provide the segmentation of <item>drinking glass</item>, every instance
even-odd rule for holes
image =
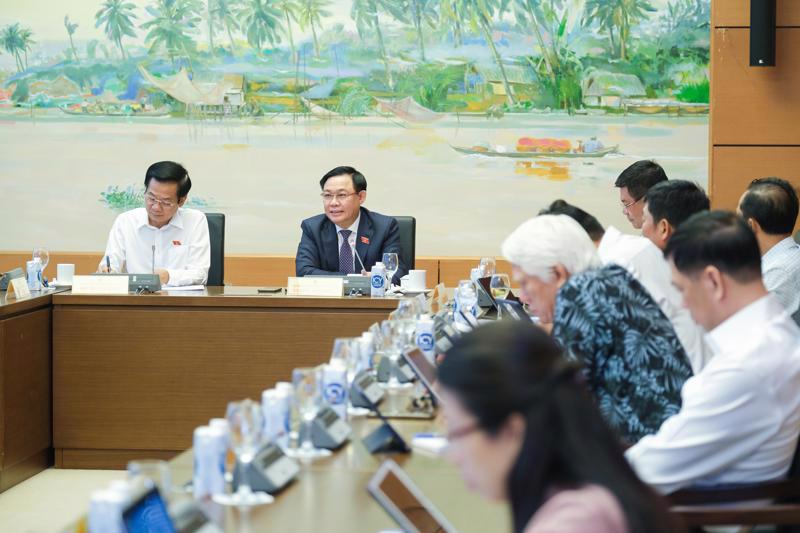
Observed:
[[[398,253],[384,253],[382,257],[382,261],[385,267],[388,280],[387,287],[390,287],[393,279],[399,267],[398,257]]]
[[[509,276],[506,274],[495,274],[491,276],[490,287],[492,297],[496,299],[505,299],[511,290]]]
[[[169,499],[172,490],[171,481],[171,473],[169,465],[166,461],[160,460],[138,460],[129,462],[127,466],[128,477],[132,479],[139,477],[143,478],[156,487],[165,499]]]
[[[395,318],[391,318],[382,322],[383,338],[384,340],[383,351],[391,363],[390,376],[388,381],[382,386],[389,390],[395,390],[404,389],[412,386],[411,383],[401,383],[395,373],[395,369],[398,367],[402,352],[408,344],[407,321]]]
[[[247,472],[261,443],[263,424],[263,412],[260,404],[250,399],[239,402],[233,402],[229,403],[226,416],[229,424],[231,444],[237,456],[239,471],[237,492],[230,494],[219,494],[213,496],[213,500],[220,505],[245,507],[256,506],[270,503],[275,500],[272,496],[264,492],[255,492],[251,489]]]
[[[347,411],[348,415],[355,416],[365,416],[369,414],[370,410],[362,407],[354,407],[349,397],[349,390],[358,374],[362,371],[367,369],[364,363],[361,352],[361,338],[338,338],[334,340],[334,346],[331,358],[331,363],[338,359],[347,370],[348,404]]]
[[[32,259],[39,258],[41,262],[42,268],[41,274],[41,278],[40,282],[46,281],[45,270],[49,262],[49,252],[46,248],[42,247],[37,247],[33,249],[32,255]]]
[[[491,257],[484,257],[480,259],[479,267],[481,270],[481,277],[490,277],[496,273],[496,263],[495,258]]]
[[[293,372],[294,398],[299,414],[303,423],[301,430],[302,437],[302,443],[298,448],[286,450],[287,454],[295,458],[311,460],[332,455],[330,450],[315,447],[311,436],[313,422],[319,411],[322,400],[321,388],[322,376],[320,367],[295,368]]]

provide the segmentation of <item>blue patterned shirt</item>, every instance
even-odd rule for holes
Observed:
[[[762,256],[762,275],[764,284],[767,290],[775,294],[786,310],[792,313],[800,309],[800,247],[792,237],[788,237],[775,245]]]
[[[611,264],[572,276],[559,290],[556,300],[553,329],[553,335],[565,348],[569,355],[583,363],[588,383],[606,420],[627,442],[635,443],[643,436],[657,432],[663,421],[680,410],[682,385],[692,374],[688,358],[670,322],[647,291],[631,274],[618,265]]]

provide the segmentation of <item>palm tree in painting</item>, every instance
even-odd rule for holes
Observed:
[[[320,58],[320,48],[317,33],[317,27],[321,27],[321,18],[328,17],[332,14],[325,9],[330,3],[330,0],[300,0],[299,20],[301,27],[306,28],[310,27],[312,32],[315,52],[315,57]]]
[[[18,23],[4,27],[0,35],[0,41],[4,50],[14,56],[18,73],[24,71],[24,66],[21,55],[23,47],[20,31],[20,25]]]
[[[25,28],[21,28],[19,34],[21,50],[22,50],[24,61],[24,66],[26,70],[28,67],[28,51],[31,50],[32,46],[35,42],[32,38],[32,30]]]
[[[433,27],[436,23],[436,12],[433,0],[406,0],[406,12],[410,14],[413,25],[417,35],[418,44],[420,51],[420,58],[424,63],[426,60],[423,29],[424,24]]]
[[[78,59],[77,52],[74,45],[73,36],[75,32],[79,25],[75,23],[70,22],[68,14],[64,16],[64,25],[66,30],[68,34],[71,50],[73,57],[77,62]]]
[[[444,26],[450,26],[453,34],[453,39],[454,47],[458,48],[463,45],[464,21],[466,16],[465,11],[464,0],[440,0],[439,9],[440,24]]]
[[[627,44],[629,40],[631,27],[648,16],[648,12],[657,11],[648,0],[587,0],[585,7],[584,24],[589,25],[596,22],[601,28],[608,33],[612,53],[618,53],[619,58],[625,60],[627,56]]]
[[[369,30],[374,30],[378,43],[380,57],[384,65],[387,83],[388,87],[393,88],[393,81],[389,62],[383,35],[378,9],[388,7],[383,0],[353,0],[351,11],[351,17],[356,24],[359,35],[363,41],[365,36]]]
[[[184,56],[188,60],[191,70],[191,56],[196,46],[192,36],[196,31],[201,19],[199,14],[203,7],[198,0],[156,0],[155,5],[146,7],[146,10],[153,18],[142,24],[141,28],[148,31],[144,41],[149,47],[149,53],[154,54],[163,49],[174,64],[176,57]]]
[[[285,19],[286,28],[285,28],[289,41],[291,52],[291,61],[293,65],[297,62],[297,54],[292,31],[292,20],[296,23],[298,22],[298,14],[300,7],[299,3],[295,0],[277,0],[275,3],[275,7],[282,12]]]
[[[133,20],[138,17],[134,14],[135,4],[124,0],[106,0],[102,5],[101,9],[95,14],[95,26],[98,28],[104,25],[104,32],[108,39],[112,41],[119,49],[123,60],[126,59],[126,55],[125,50],[122,44],[122,38],[126,36],[131,37],[136,37]]]
[[[492,31],[493,27],[493,21],[496,14],[501,16],[508,3],[506,0],[464,0],[465,13],[473,29],[482,33],[490,49],[495,62],[497,65],[502,77],[507,100],[509,104],[514,105],[517,103],[516,99],[512,91],[502,59],[494,43]]]
[[[268,42],[273,46],[280,42],[281,18],[281,12],[271,5],[269,0],[246,0],[239,13],[241,23],[241,27],[245,34],[248,42],[254,49],[258,55],[261,55],[264,44]]]
[[[213,18],[215,26],[224,28],[228,37],[230,46],[230,50],[232,57],[235,53],[235,42],[233,36],[233,32],[239,29],[239,24],[235,15],[240,8],[238,0],[209,0],[210,6],[210,17]]]

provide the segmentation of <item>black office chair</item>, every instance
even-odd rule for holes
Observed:
[[[414,217],[404,216],[393,216],[398,224],[399,228],[400,244],[401,248],[400,259],[403,263],[410,270],[415,268],[415,247],[416,225],[416,221]]]
[[[796,323],[800,326],[800,308],[798,308],[798,309],[792,316],[792,317]]]
[[[208,222],[210,246],[210,267],[208,273],[207,286],[220,286],[224,285],[224,252],[225,230],[225,215],[220,213],[205,213]]]

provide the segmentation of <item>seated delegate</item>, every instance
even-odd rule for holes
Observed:
[[[687,356],[670,322],[644,287],[624,268],[615,264],[602,266],[593,242],[577,221],[565,215],[540,215],[520,225],[502,244],[502,253],[512,264],[513,277],[519,283],[522,298],[543,323],[551,323],[553,337],[563,345],[567,354],[583,363],[589,385],[607,422],[630,444],[644,436],[656,432],[666,418],[678,412],[680,405],[680,388],[692,374]]]
[[[639,480],[624,459],[616,436],[606,425],[585,388],[579,366],[563,357],[559,345],[545,332],[530,322],[502,321],[475,330],[456,340],[437,372],[442,399],[442,409],[448,433],[447,457],[457,465],[466,484],[486,498],[510,503],[514,533],[672,533],[682,531],[667,515],[665,505],[655,493]]]
[[[409,266],[402,262],[398,223],[394,218],[370,211],[363,207],[367,194],[367,182],[364,176],[353,167],[341,166],[333,169],[324,175],[320,181],[324,213],[301,221],[302,234],[296,256],[296,276],[363,273],[370,270],[374,264],[381,261],[384,253],[398,253],[398,269],[391,282],[399,286],[401,277],[407,273]]]
[[[169,161],[162,161],[149,166],[145,176],[145,206],[122,213],[116,219],[110,231],[104,258],[98,266],[99,272],[157,273],[162,284],[176,286],[206,284],[210,262],[210,246],[208,224],[205,215],[200,211],[183,207],[187,199],[192,183],[187,171],[182,165]]]

